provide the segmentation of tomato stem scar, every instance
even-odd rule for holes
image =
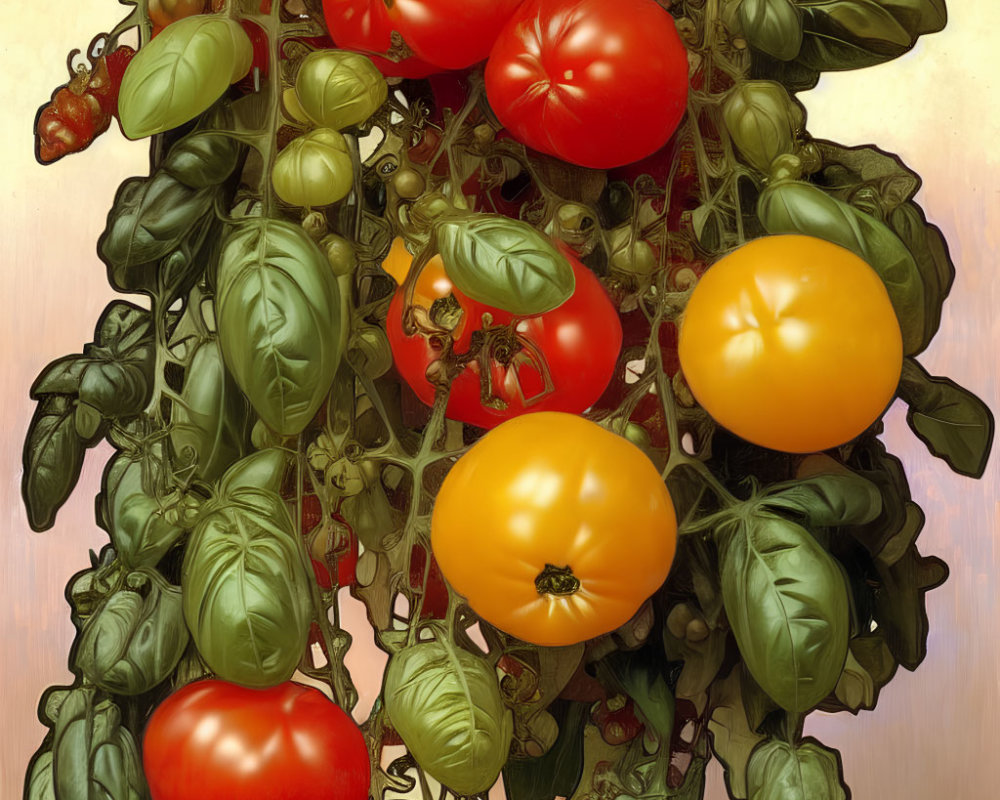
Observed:
[[[558,596],[565,596],[573,594],[580,589],[580,581],[573,573],[569,566],[560,567],[547,563],[543,570],[535,579],[535,586],[539,594],[550,594]]]

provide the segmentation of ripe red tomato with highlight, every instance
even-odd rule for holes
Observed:
[[[145,730],[143,748],[144,769],[153,800],[201,800],[205,798],[281,798],[285,800],[367,800],[370,783],[370,763],[363,735],[351,717],[316,689],[290,682],[266,689],[250,689],[215,679],[190,683],[165,699],[154,711]]]
[[[338,47],[359,51],[371,56],[377,68],[386,76],[417,78],[445,70],[465,68],[486,59],[499,31],[522,0],[396,0],[389,4],[382,0],[323,0],[323,11],[330,34]],[[402,41],[393,42],[394,31]]]
[[[576,259],[568,248],[561,248],[575,271],[576,289],[570,299],[552,311],[532,317],[517,317],[468,298],[453,286],[439,257],[432,259],[419,277],[412,302],[434,315],[435,300],[450,306],[451,319],[458,319],[451,332],[455,353],[462,354],[486,341],[477,360],[469,360],[452,382],[447,417],[484,428],[492,428],[508,419],[529,412],[546,411],[583,412],[601,396],[613,376],[621,348],[622,332],[617,311],[596,276]],[[397,370],[423,403],[433,405],[436,389],[426,373],[442,355],[440,342],[425,334],[406,335],[403,328],[404,292],[399,288],[391,302],[387,318],[387,332]],[[402,281],[409,266],[410,257],[399,240],[382,267]],[[484,328],[484,314],[491,324]]]
[[[663,147],[677,127],[685,111],[688,88],[688,55],[669,13],[653,0],[526,0],[502,30],[490,54],[485,73],[488,101],[502,124],[525,145],[581,166],[606,169],[636,161]]]

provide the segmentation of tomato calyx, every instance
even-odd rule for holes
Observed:
[[[544,569],[536,577],[534,582],[538,595],[568,596],[577,592],[580,588],[581,584],[569,565],[561,567],[546,562]]]

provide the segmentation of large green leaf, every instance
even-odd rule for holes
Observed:
[[[268,491],[274,494],[279,494],[289,465],[289,452],[276,447],[272,447],[255,452],[234,463],[226,472],[219,483],[219,495],[225,497],[238,489],[250,488]]]
[[[72,492],[79,478],[87,443],[79,437],[75,424],[75,402],[69,395],[45,395],[37,407],[29,428],[23,450],[22,496],[27,510],[29,524],[33,530],[42,531],[52,527],[57,512]]]
[[[43,751],[33,760],[26,778],[24,800],[56,800],[54,775],[52,769],[53,756],[51,751]]]
[[[814,475],[804,479],[770,486],[757,498],[760,503],[770,509],[799,514],[810,525],[823,527],[845,525],[861,525],[876,519],[882,511],[882,496],[877,486],[859,475],[844,473]]]
[[[129,574],[122,589],[109,596],[84,627],[74,653],[75,663],[87,680],[102,689],[121,695],[134,695],[143,693],[158,685],[171,674],[187,647],[189,635],[183,619],[180,589],[169,584],[155,570],[139,569]]]
[[[389,720],[421,767],[431,776],[458,795],[470,795],[486,792],[495,782],[508,757],[513,725],[510,711],[504,706],[494,668],[481,658],[448,644],[432,641],[410,646],[396,653],[390,660],[386,670],[383,695]]]
[[[902,399],[909,405],[907,420],[914,433],[925,443],[932,454],[945,460],[954,471],[970,477],[979,478],[984,472],[992,446],[994,427],[994,419],[988,407],[979,398],[947,378],[930,376],[914,359],[905,359],[899,393]]]
[[[123,132],[132,139],[164,132],[189,121],[210,107],[225,91],[230,84],[244,76],[251,66],[253,47],[247,34],[237,21],[222,15],[196,15],[173,22],[142,47],[129,64],[123,77],[118,100],[119,117]]]
[[[282,498],[266,490],[238,488],[218,500],[202,517],[187,548],[182,573],[184,615],[200,654],[211,669],[224,679],[247,686],[262,687],[275,685],[290,678],[304,653],[312,615],[307,576],[302,563],[294,525]]]
[[[548,238],[527,223],[494,214],[480,214],[467,217],[445,220],[437,226],[437,241],[447,274],[459,290],[475,300],[516,315],[536,315],[552,310],[567,300],[575,290],[575,277],[569,261]]]
[[[170,440],[179,464],[192,465],[196,474],[206,481],[213,481],[245,452],[247,445],[247,421],[249,410],[243,396],[225,368],[218,340],[214,338],[201,342],[187,364],[182,393],[173,402],[170,429]]]
[[[769,234],[804,234],[824,239],[851,250],[869,264],[879,275],[885,285],[900,324],[905,354],[917,352],[925,340],[924,287],[916,264],[908,249],[888,227],[869,215],[827,194],[817,186],[801,181],[782,181],[769,185],[760,195],[758,202],[758,216]]]
[[[793,59],[798,55],[802,42],[803,30],[801,9],[791,0],[741,0],[738,11],[741,26],[747,41],[755,48],[784,62]]]
[[[846,658],[850,625],[848,592],[839,566],[806,529],[787,519],[765,512],[746,514],[725,526],[721,536],[721,570],[724,604],[736,640],[751,675],[775,702],[790,711],[808,711],[834,689]]]
[[[185,185],[194,189],[200,189],[221,184],[233,173],[239,161],[240,147],[234,139],[224,133],[210,130],[199,130],[188,135],[173,145],[161,164],[159,169],[169,174]]]
[[[571,798],[580,781],[584,760],[584,734],[589,714],[588,703],[558,700],[547,709],[556,719],[559,726],[559,732],[555,742],[545,754],[537,758],[509,759],[503,768],[503,783],[508,800],[552,800],[556,797]]]
[[[216,303],[219,337],[227,366],[259,415],[270,428],[284,435],[297,435],[310,422],[330,389],[342,351],[339,288],[325,257],[301,227],[280,220],[253,218],[236,224],[224,241],[218,270]]]
[[[846,800],[847,796],[842,780],[839,755],[813,740],[808,740],[797,746],[778,740],[769,740],[757,748],[750,757],[747,772],[748,800]]]

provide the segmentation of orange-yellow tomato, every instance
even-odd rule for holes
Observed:
[[[432,516],[431,543],[443,575],[479,616],[501,630],[530,643],[549,646],[570,645],[611,631],[628,621],[666,578],[675,552],[676,518],[671,498],[656,468],[634,444],[579,416],[559,412],[539,412],[510,419],[487,434],[456,462],[439,491]]]
[[[818,238],[786,234],[753,240],[717,262],[704,274],[691,296],[680,326],[679,355],[682,372],[695,398],[717,422],[754,444],[789,452],[812,452],[838,446],[858,436],[879,417],[894,396],[903,363],[900,327],[884,285],[870,266],[852,252]]]
[[[159,28],[163,28],[175,21],[189,16],[204,13],[206,5],[206,0],[149,0],[148,7],[148,13],[151,21]]]

